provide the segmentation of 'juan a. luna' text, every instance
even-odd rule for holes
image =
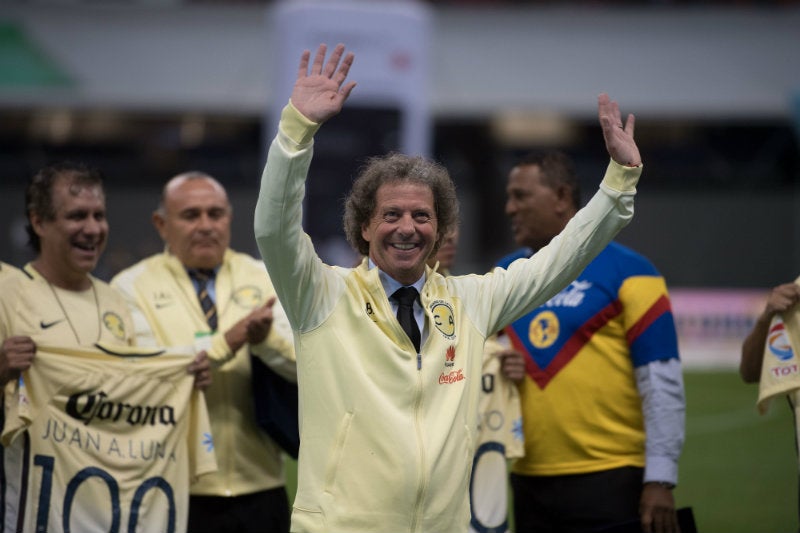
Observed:
[[[45,440],[49,440],[61,446],[71,446],[93,454],[99,453],[134,461],[155,461],[159,460],[176,461],[175,450],[167,450],[166,443],[155,440],[137,440],[111,436],[98,431],[92,431],[80,426],[72,426],[65,422],[52,419],[48,420],[41,438]]]

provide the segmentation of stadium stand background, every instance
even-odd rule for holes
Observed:
[[[646,164],[634,222],[619,237],[654,260],[672,285],[684,287],[767,287],[796,276],[800,262],[800,102],[800,9],[797,2],[544,2],[428,1],[433,21],[430,100],[433,130],[431,154],[448,166],[457,182],[464,209],[460,271],[483,271],[512,246],[503,209],[505,174],[514,157],[529,148],[557,145],[575,157],[587,194],[595,189],[607,159],[595,115],[595,95],[605,90],[638,118],[636,135]],[[85,159],[106,173],[112,234],[99,274],[103,278],[161,246],[148,221],[161,185],[168,176],[189,169],[202,169],[220,178],[229,188],[235,208],[234,247],[254,253],[251,225],[252,207],[265,151],[264,116],[269,100],[287,96],[269,94],[271,2],[150,0],[109,2],[40,0],[2,3],[0,14],[0,228],[0,258],[19,265],[28,259],[23,230],[22,188],[29,174],[53,158]],[[342,123],[392,125],[398,120],[390,111],[374,115],[341,117]],[[391,130],[385,139],[364,135],[349,140],[377,151],[392,147]],[[333,209],[330,224],[339,227],[338,213]]]

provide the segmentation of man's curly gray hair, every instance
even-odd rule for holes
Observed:
[[[375,212],[377,191],[383,185],[388,183],[409,182],[418,183],[430,188],[433,194],[435,215],[438,225],[436,240],[432,254],[437,251],[443,238],[459,225],[459,205],[454,184],[448,172],[441,164],[419,156],[410,156],[397,153],[390,153],[384,156],[373,157],[369,159],[354,182],[351,190],[345,200],[345,210],[343,220],[344,229],[347,240],[359,254],[369,255],[369,243],[362,238],[362,228],[367,225]]]

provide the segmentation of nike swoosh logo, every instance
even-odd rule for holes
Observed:
[[[168,302],[164,303],[156,303],[155,305],[156,309],[159,309],[171,306],[174,303],[172,302]]]
[[[64,319],[60,319],[50,322],[48,322],[40,321],[40,327],[43,329],[47,329],[59,323],[64,321]]]

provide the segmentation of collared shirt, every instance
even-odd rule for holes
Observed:
[[[262,263],[253,257],[227,249],[213,283],[218,316],[218,331],[212,334],[208,355],[215,373],[212,385],[204,392],[209,410],[216,453],[220,459],[218,473],[205,476],[189,487],[193,495],[236,497],[279,487],[285,485],[283,461],[279,448],[256,424],[252,394],[250,353],[255,355],[288,380],[296,376],[291,329],[278,301],[273,307],[273,323],[263,343],[243,345],[237,352],[231,352],[224,333],[243,318],[264,305],[275,293]],[[200,306],[196,290],[186,269],[177,257],[167,251],[146,258],[117,274],[111,282],[126,297],[133,312],[137,327],[137,340],[143,346],[196,346],[195,333],[207,331],[207,323]]]
[[[215,286],[216,277],[220,268],[220,264],[218,266],[209,270],[213,270],[213,275],[209,277],[206,286],[206,290],[208,294],[211,299],[215,304],[217,303],[216,292],[216,284]],[[192,269],[186,268],[187,272],[196,292],[199,292],[200,288],[200,281],[191,275]]]
[[[420,293],[425,282],[425,273],[412,285],[404,285],[395,280],[379,268],[379,275],[381,282],[390,304],[393,312],[396,316],[398,308],[398,302],[391,296],[395,291],[404,286],[413,287]],[[413,309],[414,317],[421,333],[420,346],[424,345],[428,335],[428,327],[425,318],[425,313],[418,298],[414,302]],[[368,263],[370,269],[377,267],[370,257]]]
[[[422,346],[425,363],[420,366],[394,317],[387,296],[381,293],[379,271],[369,270],[367,260],[353,268],[324,265],[302,227],[302,205],[316,127],[289,105],[282,117],[277,140],[271,143],[253,223],[256,240],[292,327],[297,348],[302,446],[292,518],[292,531],[355,533],[416,530],[431,533],[466,531],[469,523],[469,466],[475,451],[477,410],[485,338],[534,306],[545,302],[570,281],[632,216],[633,196],[640,169],[626,169],[612,162],[600,190],[570,222],[558,240],[534,259],[518,262],[507,270],[498,269],[484,276],[444,277],[430,273],[421,292],[431,333]],[[449,325],[440,330],[434,323],[431,307],[440,305]],[[365,475],[376,482],[364,484]]]

